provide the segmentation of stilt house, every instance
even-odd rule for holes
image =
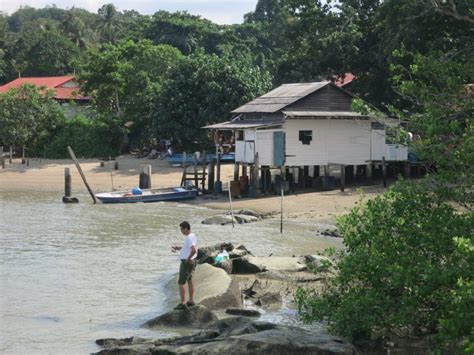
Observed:
[[[330,164],[353,167],[370,164],[383,159],[387,161],[407,161],[407,147],[401,145],[387,144],[386,137],[386,129],[388,125],[398,125],[398,120],[377,118],[351,111],[353,95],[344,89],[328,81],[307,83],[285,84],[233,110],[231,121],[211,125],[204,127],[213,130],[231,130],[235,137],[235,164],[255,165],[264,167],[301,168],[307,176],[310,166],[314,176],[319,176],[319,167],[327,168]]]

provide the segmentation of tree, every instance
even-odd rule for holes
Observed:
[[[150,41],[144,40],[136,43],[132,41],[126,41],[120,42],[116,45],[106,45],[103,50],[89,49],[80,67],[79,79],[84,81],[83,92],[94,96],[94,104],[100,112],[114,121],[117,126],[121,127],[128,122],[133,122],[132,131],[137,140],[144,139],[150,136],[151,116],[155,102],[160,91],[162,84],[169,72],[181,58],[181,54],[177,49],[167,45],[153,45]]]
[[[155,117],[156,130],[159,137],[171,138],[175,143],[184,147],[188,147],[198,142],[201,146],[205,146],[207,139],[207,132],[200,127],[210,123],[222,122],[228,119],[230,111],[244,103],[251,100],[267,91],[271,86],[271,77],[269,73],[252,64],[248,58],[225,57],[221,58],[215,55],[208,55],[201,53],[197,53],[181,61],[178,66],[171,71],[169,78],[164,84],[157,105],[157,111]]]
[[[118,37],[118,34],[121,27],[121,23],[118,12],[113,4],[105,4],[98,10],[99,20],[97,27],[102,38],[106,43],[115,43]]]
[[[462,316],[453,312],[460,305],[472,305],[472,295],[468,288],[474,274],[474,250],[472,246],[474,239],[474,217],[472,213],[456,211],[443,197],[432,192],[427,185],[414,182],[400,182],[383,195],[354,208],[349,215],[339,218],[338,223],[346,248],[344,255],[337,263],[338,275],[331,280],[322,294],[302,289],[298,290],[297,301],[302,316],[309,321],[316,319],[328,321],[331,330],[352,340],[377,336],[418,336],[443,332],[451,334],[450,338],[441,336],[439,340],[442,346],[456,347],[467,336],[471,347],[474,342],[472,331],[474,316],[472,309],[466,308]]]
[[[63,113],[58,103],[52,99],[53,93],[45,88],[38,88],[32,85],[23,85],[0,95],[0,140],[5,144],[16,146],[23,146],[27,145],[32,146],[51,130],[55,127],[59,120],[63,117]]]

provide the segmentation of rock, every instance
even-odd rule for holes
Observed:
[[[237,273],[248,274],[257,273],[269,270],[272,271],[278,271],[295,272],[308,270],[305,263],[305,259],[301,257],[262,257],[246,256],[244,257],[233,260],[233,273]]]
[[[66,204],[73,203],[79,203],[79,200],[77,198],[73,197],[63,196],[62,200],[63,202],[64,203],[68,203]]]
[[[280,293],[276,292],[268,292],[266,293],[265,293],[260,296],[255,304],[262,307],[267,308],[279,308],[282,303],[282,296]]]
[[[144,326],[151,328],[159,326],[174,327],[202,327],[212,322],[218,321],[216,315],[206,307],[201,305],[197,305],[184,310],[173,310],[146,322]]]
[[[248,215],[240,214],[234,214],[234,217],[236,221],[240,224],[247,223],[258,222],[260,219],[257,217]]]
[[[205,263],[214,264],[214,259],[221,251],[226,250],[229,254],[230,259],[241,257],[247,255],[251,255],[250,251],[247,250],[244,245],[238,244],[234,245],[228,241],[223,243],[219,243],[211,246],[203,247],[198,248],[198,254],[197,258],[199,264]]]
[[[213,265],[216,266],[214,267],[220,268],[226,271],[227,274],[232,274],[233,267],[233,263],[232,260],[225,260]]]
[[[340,238],[342,238],[337,227],[333,225],[329,224],[320,224],[317,230],[316,231],[317,234],[325,236]]]
[[[252,210],[246,209],[242,209],[235,212],[235,214],[250,216],[254,217],[258,219],[262,219],[263,215]]]
[[[195,287],[194,301],[198,304],[205,306],[212,310],[218,309],[222,309],[230,307],[240,307],[242,303],[241,298],[241,294],[238,283],[232,280],[230,276],[222,269],[217,268],[208,264],[198,264],[193,278]],[[177,273],[168,283],[164,289],[166,295],[165,306],[172,308],[179,303],[179,290],[177,282],[178,277]]]
[[[261,315],[259,311],[251,309],[239,308],[227,308],[225,312],[225,313],[233,315],[237,315],[251,317],[258,317]]]
[[[317,355],[336,354],[357,354],[356,348],[345,340],[328,334],[318,329],[309,330],[252,320],[244,317],[234,317],[218,321],[211,325],[209,330],[197,333],[193,335],[167,339],[147,340],[143,343],[107,348],[96,354],[223,354],[241,354],[245,353],[258,354],[313,354]],[[120,344],[121,340],[116,343]]]
[[[232,224],[232,220],[236,224],[238,224],[238,221],[236,219],[229,215],[214,215],[216,216],[209,217],[205,219],[201,222],[202,224],[213,225],[223,225]]]

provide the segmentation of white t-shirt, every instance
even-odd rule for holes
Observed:
[[[195,259],[197,256],[197,242],[196,237],[194,233],[190,233],[190,234],[186,236],[183,246],[180,252],[180,258],[181,260],[186,259],[188,258],[191,252],[191,249],[193,245],[196,247],[196,252],[191,259]]]

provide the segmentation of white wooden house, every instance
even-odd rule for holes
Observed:
[[[232,111],[234,118],[230,121],[205,127],[220,130],[231,130],[235,132],[236,140],[236,162],[252,164],[256,153],[258,153],[259,164],[273,167],[282,166],[324,166],[329,164],[348,165],[365,165],[372,161],[380,161],[384,156],[387,161],[407,161],[407,147],[400,145],[386,144],[386,125],[397,125],[398,121],[388,118],[382,119],[364,115],[351,111],[352,94],[330,82],[314,82],[312,83],[285,84],[254,100]]]
[[[407,160],[407,146],[387,144],[386,137],[387,126],[397,126],[399,121],[388,118],[377,118],[351,111],[353,95],[349,92],[329,81],[308,83],[285,84],[232,111],[233,117],[231,121],[210,125],[204,128],[216,130],[232,130],[235,136],[235,160],[237,164],[251,165],[255,163],[263,167],[296,167],[300,168],[313,167],[319,177],[319,170],[315,168],[336,165],[353,167],[362,165],[366,166],[381,161],[384,157],[386,162]]]

